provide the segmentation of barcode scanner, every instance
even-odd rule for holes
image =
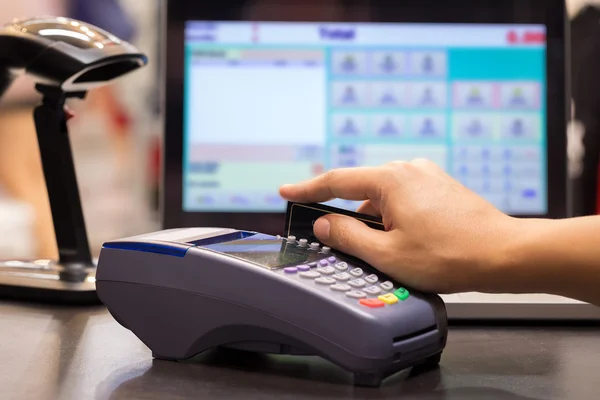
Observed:
[[[134,46],[99,28],[81,21],[63,17],[39,17],[14,20],[0,28],[0,98],[20,74],[25,74],[33,78],[36,89],[42,96],[41,104],[34,109],[34,117],[43,170],[51,209],[59,255],[59,260],[6,260],[0,263],[0,297],[23,298],[30,300],[56,301],[66,303],[98,303],[95,288],[95,266],[91,257],[68,133],[67,120],[70,116],[65,110],[65,100],[73,97],[83,99],[90,89],[106,85],[121,77],[146,65],[148,58]]]
[[[46,86],[54,87],[68,93],[86,91],[95,87],[105,85],[115,79],[144,66],[148,58],[132,45],[99,28],[83,22],[63,17],[42,17],[17,20],[4,26],[0,31],[0,97],[8,89],[15,77],[22,73],[32,76],[37,82]]]

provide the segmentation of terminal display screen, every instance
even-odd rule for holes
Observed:
[[[435,162],[454,177],[510,215],[534,215],[547,213],[546,56],[544,25],[521,25],[342,23],[211,22],[191,21],[186,24],[183,185],[183,209],[187,212],[285,212],[286,203],[278,194],[279,185],[309,179],[330,169],[357,166],[378,166],[394,160],[408,160],[423,157]],[[357,203],[337,199],[328,204],[354,210]]]
[[[248,261],[269,269],[276,269],[313,262],[327,257],[329,255],[299,247],[296,243],[288,244],[284,240],[276,239],[269,235],[260,234],[256,234],[241,239],[228,242],[203,245],[200,246],[205,248],[225,254]]]

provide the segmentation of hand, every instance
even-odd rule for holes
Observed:
[[[324,202],[336,198],[364,201],[357,211],[382,218],[386,232],[372,229],[356,219],[340,215],[328,215],[316,221],[314,227],[315,236],[324,244],[361,259],[405,285],[420,290],[439,293],[453,293],[471,291],[496,291],[495,281],[499,272],[497,268],[508,256],[509,242],[515,239],[521,220],[508,216],[449,176],[440,168],[430,161],[420,159],[410,162],[395,162],[379,167],[348,168],[333,170],[306,182],[281,186],[280,193],[286,200],[300,202]]]

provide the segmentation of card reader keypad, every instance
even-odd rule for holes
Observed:
[[[320,267],[317,271],[322,274],[327,275],[332,275],[336,273],[337,272],[333,267],[329,266],[321,268]]]
[[[331,290],[339,292],[347,292],[352,290],[352,289],[349,285],[343,284],[335,284],[330,287]]]
[[[359,299],[366,298],[367,296],[367,294],[361,291],[358,291],[354,290],[352,291],[346,292],[346,296],[350,298]]]
[[[363,279],[356,279],[349,282],[349,285],[355,288],[361,288],[366,286],[367,284],[365,280]]]
[[[353,266],[347,262],[337,259],[331,249],[324,247],[318,247],[315,243],[311,243],[310,248],[307,246],[307,251],[319,251],[328,255],[328,257],[315,262],[284,268],[284,274],[288,276],[297,276],[306,283],[314,283],[318,287],[328,291],[333,295],[338,295],[354,301],[358,300],[360,306],[376,309],[382,307],[393,306],[407,300],[411,294],[404,288],[396,286],[390,281],[381,277],[374,271],[366,271],[362,268]],[[304,241],[297,240],[298,246],[303,247]],[[291,238],[287,238],[288,244]]]
[[[348,269],[348,264],[345,262],[339,262],[334,265],[334,266],[337,270],[342,271],[347,271]]]
[[[352,277],[350,274],[346,273],[338,273],[340,274],[336,274],[333,276],[336,280],[343,281],[348,281],[353,278]]]
[[[371,286],[364,289],[362,290],[365,292],[370,295],[378,295],[382,293],[383,292],[381,288],[376,286]]]
[[[362,269],[360,268],[355,268],[350,271],[350,274],[355,277],[359,277],[363,276],[364,273]]]
[[[328,285],[332,285],[336,283],[336,280],[332,278],[328,277],[322,277],[315,279],[315,282],[319,284]]]
[[[306,271],[308,272],[303,272],[299,275],[303,278],[312,279],[317,278],[321,276],[321,274],[315,271]]]

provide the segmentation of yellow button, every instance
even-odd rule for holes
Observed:
[[[387,293],[389,294],[382,295],[378,297],[378,299],[389,305],[394,304],[398,302],[398,298],[392,293]]]

